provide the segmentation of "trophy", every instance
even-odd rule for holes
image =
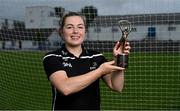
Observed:
[[[125,68],[128,68],[128,55],[124,53],[125,43],[127,40],[127,38],[129,34],[131,31],[131,25],[129,21],[125,20],[120,20],[119,22],[118,20],[118,25],[122,33],[121,39],[119,40],[121,48],[122,48],[121,51],[122,49],[122,54],[117,55],[116,62],[117,66]]]

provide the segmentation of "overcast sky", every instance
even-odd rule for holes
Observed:
[[[25,7],[30,6],[52,6],[52,7],[56,6],[60,6],[65,8],[65,10],[73,11],[77,11],[81,10],[82,7],[91,5],[95,6],[98,10],[98,14],[101,15],[117,15],[134,14],[153,13],[170,13],[179,12],[180,14],[180,0],[0,0],[0,18],[5,17],[12,19],[24,20],[25,11]]]

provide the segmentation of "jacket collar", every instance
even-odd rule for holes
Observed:
[[[62,44],[61,48],[61,52],[63,56],[66,56],[75,57],[73,54],[68,51],[65,45],[66,44]],[[82,52],[79,57],[84,56],[86,56],[88,53],[89,52],[85,49],[83,45],[81,46],[82,48]]]

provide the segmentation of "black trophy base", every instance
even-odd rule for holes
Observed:
[[[128,55],[124,54],[120,54],[122,55],[117,55],[117,56],[116,60],[117,58],[116,62],[117,66],[124,68],[128,68]]]

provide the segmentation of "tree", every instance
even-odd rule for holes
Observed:
[[[93,22],[94,19],[97,15],[98,17],[98,12],[97,8],[96,8],[93,6],[85,6],[85,7],[81,9],[81,13],[85,15],[86,19],[86,26],[88,31],[88,28],[91,22]]]
[[[55,15],[58,17],[63,17],[63,16],[65,12],[65,8],[59,7],[55,7]]]
[[[19,29],[25,29],[25,23],[23,22],[18,21],[14,21],[14,28],[18,30]]]
[[[3,23],[2,24],[2,28],[3,30],[7,30],[8,28],[8,19],[5,19]]]

